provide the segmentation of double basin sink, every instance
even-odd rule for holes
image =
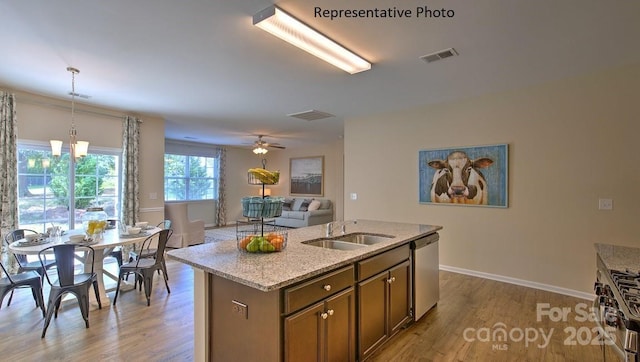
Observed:
[[[361,233],[352,233],[338,236],[311,240],[301,242],[304,244],[323,248],[339,250],[353,250],[365,247],[389,240],[395,237],[383,234]]]

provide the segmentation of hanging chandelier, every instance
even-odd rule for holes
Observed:
[[[85,141],[77,141],[77,132],[75,126],[75,120],[74,116],[75,110],[75,98],[76,94],[75,89],[75,75],[79,73],[78,69],[68,66],[67,71],[71,72],[72,76],[71,105],[71,127],[69,133],[69,147],[71,159],[73,160],[87,155],[88,151],[89,142]],[[60,156],[61,154],[63,141],[59,140],[50,140],[52,156]]]

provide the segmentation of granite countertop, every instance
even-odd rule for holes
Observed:
[[[353,250],[335,250],[302,244],[301,242],[325,237],[325,225],[319,225],[297,229],[288,230],[287,247],[281,252],[255,254],[242,252],[237,249],[236,240],[210,243],[173,250],[167,253],[168,257],[221,277],[264,291],[270,291],[278,289],[368,257],[440,230],[441,226],[376,221],[370,220],[358,220],[356,225],[347,223],[346,234],[363,232],[390,235],[395,237],[386,241]],[[339,231],[333,234],[339,235]]]
[[[610,270],[640,272],[640,248],[622,246],[596,243],[595,247],[598,254],[608,270]]]

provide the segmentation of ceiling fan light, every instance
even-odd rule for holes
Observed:
[[[369,62],[313,29],[298,20],[275,6],[271,6],[253,16],[253,24],[258,27],[287,42],[351,74],[368,70],[372,67]]]
[[[259,146],[253,149],[253,151],[254,154],[265,154],[269,151],[267,149],[262,147],[263,146]]]

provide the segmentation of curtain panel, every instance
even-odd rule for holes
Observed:
[[[123,180],[122,195],[121,222],[124,225],[133,225],[138,220],[140,204],[139,195],[139,174],[138,170],[139,156],[140,124],[142,121],[135,117],[126,116],[123,121],[123,139],[122,144],[123,148],[122,163],[122,176]]]
[[[215,220],[216,226],[226,226],[226,186],[225,182],[226,176],[226,149],[221,147],[217,149],[219,164],[219,177],[218,188],[217,192],[218,196],[216,212],[216,218]]]
[[[8,233],[16,228],[17,224],[17,167],[18,163],[17,152],[17,121],[15,96],[0,90],[0,145],[2,145],[0,152],[0,236],[3,240]],[[9,258],[4,242],[0,242],[0,255],[10,271],[15,271],[16,266],[15,262],[15,258]]]

